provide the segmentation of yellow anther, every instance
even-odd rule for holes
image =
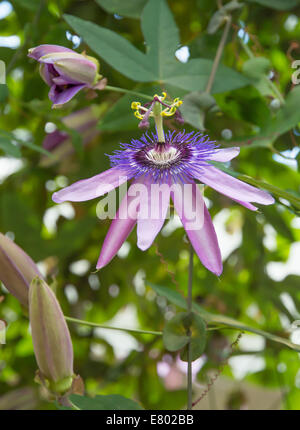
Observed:
[[[155,121],[157,120],[156,116],[159,115],[159,111],[161,110],[160,115],[162,117],[170,117],[174,115],[177,109],[183,102],[177,97],[169,104],[162,103],[167,97],[167,93],[163,91],[161,97],[157,94],[154,95],[150,108],[144,107],[140,102],[131,102],[131,109],[135,110],[134,114],[139,120],[143,120],[146,113],[148,117],[154,117]],[[160,102],[166,108],[162,109],[162,107],[157,110],[156,107],[157,107],[155,102]]]
[[[141,105],[141,103],[139,102],[132,102],[131,105],[131,109],[136,110],[134,109],[138,109]]]
[[[142,120],[143,118],[143,116],[137,111],[135,111],[134,114],[138,119]]]
[[[173,104],[174,106],[179,107],[181,105],[182,105],[183,102],[178,98],[175,98]]]
[[[176,109],[176,107],[171,107],[171,109],[166,109],[161,112],[161,115],[164,116],[170,117],[171,116],[175,113]]]

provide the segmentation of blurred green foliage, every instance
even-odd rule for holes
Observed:
[[[65,130],[60,118],[74,111],[89,105],[93,94],[82,92],[62,109],[53,110],[47,96],[48,88],[39,76],[37,63],[27,57],[27,49],[44,43],[59,44],[100,57],[100,73],[108,79],[108,84],[150,94],[164,90],[185,100],[183,107],[187,130],[205,125],[205,132],[223,146],[241,146],[240,156],[232,162],[228,172],[275,193],[276,204],[253,213],[211,190],[205,190],[222,248],[230,250],[224,261],[224,272],[219,279],[206,270],[196,258],[193,291],[194,302],[222,324],[228,317],[240,321],[240,326],[208,331],[205,352],[206,361],[196,377],[205,384],[207,371],[220,367],[226,348],[244,326],[250,326],[259,334],[262,330],[270,334],[261,350],[236,349],[235,355],[249,354],[264,359],[261,370],[253,372],[249,368],[244,380],[263,386],[282,390],[282,408],[300,409],[300,363],[298,353],[275,340],[277,336],[289,343],[292,323],[300,316],[299,269],[285,272],[288,259],[300,240],[299,225],[300,194],[299,159],[300,88],[292,84],[292,61],[300,57],[299,0],[248,0],[236,7],[237,2],[198,0],[175,0],[161,1],[159,19],[150,0],[61,0],[13,0],[11,13],[1,20],[1,37],[17,36],[21,42],[18,48],[0,47],[0,59],[6,63],[6,85],[0,85],[0,178],[0,229],[11,236],[36,262],[41,262],[50,282],[55,278],[57,296],[66,315],[103,324],[111,320],[125,327],[136,320],[137,328],[162,331],[166,323],[182,306],[168,291],[176,290],[167,270],[173,271],[182,292],[187,292],[188,247],[182,228],[166,228],[147,252],[141,252],[136,246],[136,232],[130,235],[122,253],[97,274],[93,271],[110,221],[99,221],[96,216],[97,201],[68,205],[59,213],[51,199],[52,192],[74,181],[91,176],[110,167],[106,153],[111,153],[118,145],[140,135],[129,104],[138,97],[103,90],[91,102],[101,106],[99,125],[100,135],[81,151],[77,132],[70,133],[75,149],[47,167],[41,166],[41,158],[50,156],[41,147],[48,126]],[[141,334],[119,339],[117,332],[70,324],[75,356],[75,371],[83,378],[88,395],[119,394],[138,401],[146,409],[182,409],[186,403],[186,392],[183,384],[171,389],[157,371],[158,362],[176,363],[177,352],[165,352],[161,337]],[[27,317],[18,302],[3,289],[0,317],[8,323],[6,345],[0,345],[0,408],[55,408],[33,381],[36,367]],[[223,31],[226,12],[232,14],[232,24],[214,83],[212,105],[202,98]],[[176,50],[187,46],[191,57],[187,63],[180,63],[174,56]],[[225,366],[223,374],[235,378],[232,366]],[[91,263],[81,270],[74,263],[82,260]],[[7,174],[17,160],[21,161],[16,172]],[[167,124],[171,129],[178,126],[170,119]],[[168,265],[161,263],[160,252]],[[27,401],[19,401],[23,392]],[[223,3],[228,11],[218,9]],[[279,267],[274,276],[274,263]]]

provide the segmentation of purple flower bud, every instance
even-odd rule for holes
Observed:
[[[65,126],[80,133],[82,137],[84,146],[86,145],[94,139],[100,132],[97,125],[100,115],[100,111],[99,106],[93,105],[88,107],[74,112],[69,115],[62,118],[61,121]],[[74,147],[72,143],[70,134],[68,132],[60,130],[56,130],[51,133],[47,134],[43,142],[43,148],[51,152],[52,152],[53,157],[42,156],[40,165],[43,167],[47,167],[61,160],[74,152]]]
[[[39,380],[53,393],[57,395],[63,395],[71,389],[74,375],[73,368],[73,349],[70,335],[63,313],[57,300],[53,292],[47,284],[39,278],[35,278],[31,284],[29,294],[29,314],[34,350],[39,369]]]
[[[40,72],[42,79],[50,86],[49,99],[56,105],[60,105],[69,101],[77,92],[86,87],[91,88],[95,86],[101,77],[98,73],[99,67],[98,61],[94,58],[76,52],[64,47],[56,45],[42,45],[30,49],[28,56],[37,60],[40,64]]]
[[[36,390],[30,387],[23,387],[18,389],[12,390],[0,396],[0,411],[5,410],[33,410],[37,408],[38,402],[38,396]]]
[[[19,300],[22,305],[28,308],[28,297],[30,282],[37,276],[41,276],[41,275],[37,267],[30,257],[18,246],[14,242],[4,235],[0,233],[0,279],[8,290],[12,294]]]

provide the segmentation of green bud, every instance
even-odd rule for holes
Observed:
[[[74,374],[73,369],[73,349],[70,335],[63,313],[57,300],[53,292],[47,284],[39,278],[35,278],[31,284],[29,292],[29,314],[34,350],[39,369],[39,381],[49,389],[53,393],[57,395],[62,395],[71,389]]]
[[[12,294],[19,300],[22,305],[28,308],[28,297],[30,282],[37,276],[41,276],[41,275],[37,267],[31,258],[18,246],[6,236],[0,233],[0,279],[8,290]]]

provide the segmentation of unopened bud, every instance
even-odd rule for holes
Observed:
[[[57,395],[63,395],[71,389],[74,375],[73,370],[73,350],[72,343],[69,331],[59,304],[53,292],[47,284],[39,278],[35,278],[31,284],[29,294],[29,313],[34,350],[39,369],[39,381],[49,389],[49,391]]]
[[[17,298],[23,306],[28,307],[28,297],[30,282],[37,276],[41,276],[41,275],[37,267],[31,258],[18,246],[6,236],[0,233],[0,279],[3,283],[9,292]]]
[[[45,44],[47,45],[40,45],[34,48],[29,49],[28,56],[37,60],[40,64],[40,73],[42,78],[50,87],[49,98],[54,103],[53,107],[58,107],[72,99],[82,88],[94,88],[99,82],[102,77],[99,73],[99,63],[96,58],[85,55],[85,53],[81,54],[62,46]]]

